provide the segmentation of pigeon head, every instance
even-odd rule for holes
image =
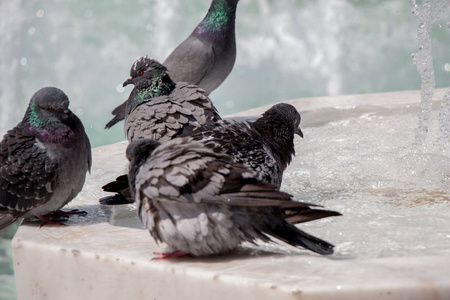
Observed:
[[[154,59],[144,56],[135,61],[130,71],[130,76],[123,84],[123,86],[130,84],[136,85],[131,93],[127,101],[126,112],[128,114],[136,108],[140,104],[149,99],[161,96],[169,95],[175,88],[175,84],[168,74],[167,68]]]
[[[278,135],[285,135],[281,133],[276,131],[282,131],[286,133],[293,138],[295,133],[296,134],[303,138],[303,134],[300,128],[301,117],[299,113],[294,106],[286,103],[280,103],[271,107],[270,109],[263,113],[263,117],[257,120],[255,123],[260,123],[261,127],[267,128],[272,128],[271,131],[275,131]],[[266,127],[261,125],[266,124]]]
[[[157,61],[147,56],[143,56],[136,60],[133,64],[130,70],[130,76],[123,84],[124,87],[130,84],[132,84],[139,88],[145,88],[153,85],[159,82],[164,81],[168,81],[173,83],[168,74],[168,71],[166,67]]]
[[[154,149],[160,145],[158,141],[150,139],[140,139],[138,140],[133,141],[127,146],[126,153],[127,158],[130,162],[134,161],[135,162],[139,162],[143,161],[151,155]]]
[[[129,175],[128,173],[129,186],[131,189],[133,196],[134,194],[134,190],[135,178],[140,167],[144,164],[146,160],[152,153],[160,144],[158,141],[149,139],[140,139],[131,142],[128,146],[126,150],[126,154],[127,158],[130,162]]]
[[[21,125],[31,132],[40,140],[44,142],[56,143],[63,144],[68,143],[79,134],[85,130],[80,120],[70,111],[68,98],[64,92],[57,88],[53,87],[44,87],[36,92],[32,97],[23,119]]]
[[[77,124],[78,118],[72,113],[68,107],[69,105],[69,100],[66,94],[58,88],[52,87],[44,87],[36,92],[31,99],[23,120],[31,129],[48,131],[57,128],[74,128]]]
[[[277,153],[281,160],[284,169],[289,164],[292,159],[292,157],[295,153],[294,144],[294,135],[297,134],[303,138],[303,134],[299,126],[301,119],[300,115],[293,105],[281,103],[273,106],[264,113],[262,117],[255,121],[252,125],[256,130],[272,149],[274,153]]]
[[[288,121],[292,125],[294,133],[298,135],[303,138],[303,132],[302,132],[300,127],[301,117],[299,113],[294,106],[285,103],[282,103],[275,105],[267,112],[269,113],[272,109],[275,114],[279,114],[280,116],[284,116],[284,119]]]

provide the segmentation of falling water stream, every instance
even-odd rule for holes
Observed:
[[[286,173],[283,187],[298,198],[331,207],[343,213],[342,219],[335,222],[330,230],[329,220],[323,220],[321,229],[314,223],[303,226],[319,232],[338,243],[336,256],[364,257],[378,257],[432,255],[450,255],[450,249],[450,139],[450,120],[449,116],[450,88],[439,101],[433,102],[434,86],[434,76],[431,39],[431,28],[436,19],[450,8],[450,1],[426,1],[421,5],[413,4],[412,12],[419,18],[418,37],[418,52],[412,55],[422,80],[421,103],[417,104],[390,105],[383,107],[358,106],[352,109],[342,110],[337,109],[326,112],[319,110],[304,113],[303,118],[313,120],[319,116],[328,120],[325,124],[313,124],[304,130],[305,140],[298,143],[296,150],[298,155]]]

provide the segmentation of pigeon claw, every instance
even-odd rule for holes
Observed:
[[[156,257],[151,260],[161,260],[173,258],[185,257],[189,255],[190,254],[185,253],[180,250],[175,250],[177,251],[163,253],[159,252],[154,252],[154,254],[158,257]]]
[[[42,221],[40,228],[48,224],[53,225],[65,225],[65,223],[69,218],[68,216],[57,214],[59,213],[56,212],[42,216],[39,216],[38,219]]]
[[[53,225],[65,225],[65,222],[68,221],[70,215],[75,215],[86,216],[88,212],[75,209],[67,211],[59,210],[58,210],[52,213],[38,217],[38,219],[42,221],[41,227],[48,224]]]
[[[55,214],[59,214],[61,216],[66,216],[75,215],[86,216],[88,213],[86,211],[82,211],[77,209],[72,209],[74,210],[65,211],[61,210],[57,210],[55,213]]]

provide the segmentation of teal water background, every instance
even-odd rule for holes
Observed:
[[[94,147],[124,140],[121,124],[106,132],[102,127],[111,118],[110,111],[127,98],[132,87],[122,88],[121,83],[128,77],[131,64],[138,57],[147,54],[161,61],[189,34],[206,13],[210,1],[122,0],[109,1],[63,0],[0,0],[0,135],[20,121],[31,96],[39,87],[51,85],[64,89],[71,101],[71,108],[82,120]],[[411,12],[410,1],[374,1],[340,0],[333,1],[255,0],[241,0],[238,6],[236,24],[237,58],[234,70],[222,86],[210,95],[222,115],[294,98],[420,89],[420,78],[410,55],[418,49],[416,38],[417,19]],[[436,87],[450,87],[450,12],[448,11],[434,24],[432,39]],[[0,232],[0,299],[16,299],[11,254],[11,239],[17,227],[17,224]]]

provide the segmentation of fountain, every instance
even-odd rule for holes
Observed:
[[[345,96],[305,98],[289,101],[301,111],[305,139],[296,141],[296,157],[286,172],[282,189],[291,193],[298,199],[320,204],[343,213],[343,217],[323,220],[302,225],[303,229],[336,244],[336,253],[329,257],[322,257],[279,244],[251,246],[246,244],[236,253],[211,258],[152,261],[153,252],[162,250],[165,246],[155,244],[139,223],[133,206],[110,207],[98,205],[98,199],[106,195],[99,187],[126,170],[127,162],[124,156],[125,142],[95,148],[93,152],[94,166],[83,191],[69,206],[88,211],[88,217],[74,217],[68,227],[46,226],[42,228],[30,222],[20,228],[13,241],[13,249],[18,298],[73,299],[150,298],[161,299],[190,298],[321,299],[331,297],[338,299],[450,299],[450,219],[450,199],[449,106],[450,90],[436,89],[428,83],[423,91],[411,91]],[[262,107],[229,116],[255,118],[268,107]],[[327,88],[339,92],[345,91],[343,83],[330,77]],[[445,10],[446,1],[434,2],[441,7],[432,14],[434,19]],[[414,6],[413,11],[423,17],[427,4],[426,0],[421,6]],[[424,60],[416,53],[413,59],[418,67]],[[432,70],[431,61],[425,59],[426,70]],[[429,27],[433,22],[428,16],[424,21]],[[417,111],[421,120],[416,130]],[[330,13],[328,22],[338,17]],[[428,104],[421,104],[421,98],[428,99]],[[343,8],[341,0],[336,6]]]

